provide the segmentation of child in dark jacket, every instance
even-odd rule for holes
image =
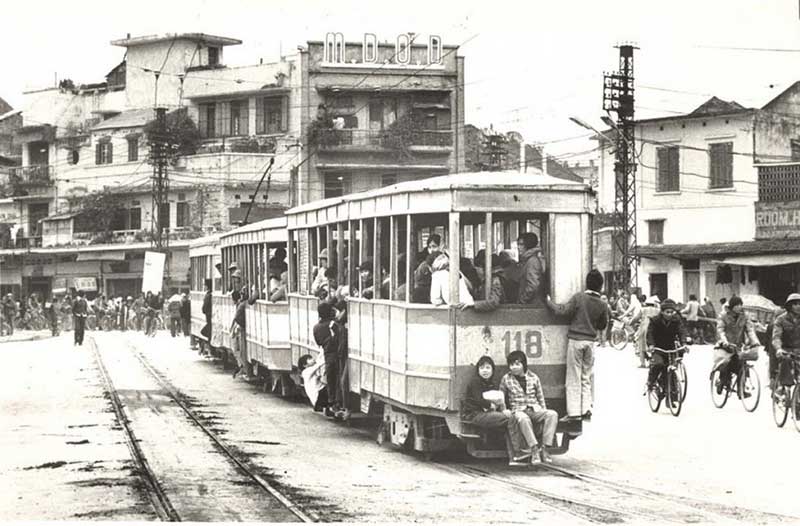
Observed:
[[[339,388],[342,369],[341,358],[346,349],[347,341],[346,330],[336,319],[336,309],[329,303],[324,301],[319,303],[318,309],[319,321],[313,328],[314,341],[322,348],[326,367],[326,380],[331,408],[334,412],[340,412],[344,410],[343,390]]]

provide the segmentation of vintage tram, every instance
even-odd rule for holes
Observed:
[[[312,280],[324,253],[330,267],[336,268],[336,282],[353,294],[348,300],[350,410],[380,414],[390,442],[428,453],[443,450],[459,439],[466,441],[470,453],[483,457],[479,443],[485,438],[459,419],[460,399],[481,355],[491,356],[503,374],[508,352],[521,349],[542,381],[548,406],[564,415],[568,320],[554,315],[540,301],[531,305],[503,305],[489,314],[458,309],[461,258],[474,259],[483,247],[486,298],[490,289],[492,252],[511,248],[520,232],[537,232],[546,259],[546,290],[556,302],[566,302],[573,293],[581,291],[592,260],[592,219],[596,201],[589,186],[546,176],[504,172],[484,172],[437,177],[303,205],[287,211],[289,258],[288,335],[293,363],[303,354],[318,354],[312,331],[317,318],[318,298],[311,293]],[[412,302],[413,271],[430,235],[438,234],[450,256],[449,305],[439,306]],[[567,451],[571,439],[581,434],[581,422],[559,423],[557,454]]]

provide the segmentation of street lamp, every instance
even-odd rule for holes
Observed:
[[[611,143],[615,142],[614,140],[602,132],[598,130],[578,117],[570,116],[569,119],[576,124],[590,131],[592,131]],[[608,124],[606,121],[607,117],[602,117],[604,123]],[[616,130],[616,127],[613,123],[609,126]]]

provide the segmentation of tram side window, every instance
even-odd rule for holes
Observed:
[[[433,270],[437,258],[443,251],[447,251],[446,241],[448,237],[448,218],[446,214],[428,214],[413,216],[411,237],[412,259],[410,267],[412,274],[409,281],[411,288],[411,303],[431,304],[430,296]],[[440,266],[444,260],[440,260]]]
[[[266,287],[264,291],[264,297],[272,302],[285,301],[287,297],[288,287],[288,267],[286,260],[287,255],[286,249],[282,244],[265,246],[265,255],[268,256],[267,269],[267,278]]]

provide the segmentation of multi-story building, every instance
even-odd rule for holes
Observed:
[[[457,55],[457,47],[444,45],[440,37],[433,35],[426,38],[409,34],[399,34],[393,42],[380,42],[375,34],[365,34],[360,42],[346,41],[343,33],[328,33],[324,41],[310,41],[300,53],[302,84],[301,108],[297,111],[305,132],[302,153],[304,162],[300,167],[296,184],[299,202],[366,190],[404,181],[464,171],[464,58]]]
[[[782,173],[782,168],[757,168],[761,163],[791,160],[800,136],[800,114],[790,106],[800,92],[797,83],[760,109],[747,108],[714,97],[689,114],[636,121],[637,172],[636,177],[638,284],[645,293],[684,302],[690,294],[715,300],[733,295],[766,293],[779,299],[782,294],[774,295],[758,266],[776,265],[775,254],[790,251],[786,241],[763,240],[756,222],[759,211],[759,173]],[[603,148],[599,171],[599,196],[601,209],[614,210],[614,157],[608,144],[601,144]],[[598,135],[597,139],[604,143],[604,137]]]
[[[0,218],[7,207],[15,211],[14,237],[0,247],[0,284],[28,291],[59,292],[76,284],[115,296],[139,291],[145,250],[149,248],[154,217],[166,228],[169,250],[166,286],[171,289],[187,286],[189,238],[229,228],[247,218],[250,222],[282,213],[285,208],[311,200],[463,169],[463,58],[436,36],[419,45],[410,35],[401,35],[394,44],[379,43],[374,35],[366,35],[361,43],[346,43],[341,33],[329,34],[324,42],[313,42],[276,62],[229,68],[223,61],[225,47],[241,44],[239,40],[196,32],[163,36],[129,37],[111,43],[125,49],[125,58],[108,72],[103,82],[79,85],[65,78],[55,87],[25,93],[22,126],[15,137],[22,146],[22,165],[14,173],[23,190],[7,204],[0,200]],[[153,130],[156,107],[166,107],[172,131],[179,127],[180,149],[168,168],[170,192],[158,208],[152,200],[148,137]],[[270,176],[255,192],[268,167]]]

